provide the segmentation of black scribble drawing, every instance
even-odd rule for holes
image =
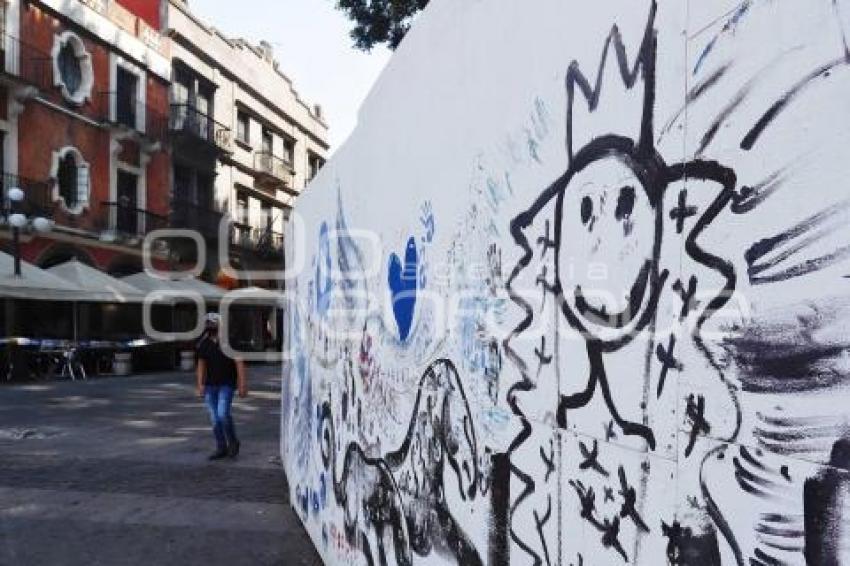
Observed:
[[[629,345],[636,335],[649,327],[670,274],[659,259],[667,219],[685,234],[685,251],[693,260],[720,275],[724,282],[718,294],[708,298],[696,321],[695,334],[712,314],[724,306],[735,287],[736,277],[732,263],[706,250],[697,242],[701,233],[726,208],[736,190],[736,172],[715,161],[699,159],[678,163],[666,163],[654,146],[655,70],[657,39],[654,27],[656,4],[652,3],[643,38],[632,62],[616,24],[603,45],[601,59],[595,78],[588,78],[575,61],[569,66],[566,77],[567,105],[567,171],[544,190],[531,206],[511,221],[511,235],[524,253],[506,282],[510,297],[526,312],[526,318],[505,340],[505,351],[526,376],[526,364],[510,347],[511,340],[529,327],[535,310],[523,297],[512,291],[512,282],[531,263],[534,253],[526,233],[544,207],[554,202],[553,233],[542,236],[544,242],[552,239],[556,257],[567,256],[590,261],[607,257],[620,258],[619,280],[611,283],[627,290],[621,311],[597,302],[577,269],[568,274],[557,269],[552,282],[547,271],[545,280],[544,293],[553,297],[567,323],[584,337],[590,371],[584,388],[575,394],[562,394],[556,412],[558,423],[565,427],[567,412],[585,407],[594,395],[601,394],[614,423],[624,435],[642,437],[650,449],[655,449],[656,438],[651,426],[624,418],[613,397],[605,361],[606,355]],[[635,139],[614,133],[592,136],[584,146],[574,146],[573,114],[584,107],[593,115],[603,97],[602,79],[605,72],[618,73],[625,90],[637,92],[642,104],[639,136]],[[706,182],[717,188],[709,205],[698,211],[687,202],[687,192],[679,193],[679,207],[666,213],[662,207],[667,187],[686,178]],[[614,234],[620,225],[619,241],[598,238],[595,233]],[[607,200],[617,203],[613,206],[604,206]]]
[[[450,360],[442,359],[431,364],[421,378],[407,433],[400,447],[379,457],[371,456],[355,441],[351,441],[341,450],[337,448],[337,435],[330,401],[324,402],[321,416],[323,465],[332,473],[334,497],[345,513],[344,530],[349,544],[359,546],[370,564],[376,559],[380,566],[388,565],[386,539],[391,540],[396,564],[411,566],[414,554],[425,558],[435,552],[453,554],[461,564],[484,564],[462,525],[452,515],[445,501],[445,490],[454,489],[462,500],[474,501],[479,493],[478,447],[469,404],[456,368]],[[450,472],[451,483],[444,483],[444,471]]]

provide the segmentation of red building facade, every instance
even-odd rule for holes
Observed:
[[[117,276],[141,270],[141,242],[151,230],[167,227],[170,204],[171,166],[168,138],[170,64],[167,41],[159,30],[161,7],[160,0],[139,2],[108,0],[14,0],[6,5],[4,69],[0,78],[0,105],[6,116],[0,120],[3,137],[3,191],[18,185],[26,191],[25,211],[31,216],[46,215],[53,219],[53,229],[46,234],[24,229],[22,258],[45,268],[75,258]],[[9,235],[0,230],[0,239]]]

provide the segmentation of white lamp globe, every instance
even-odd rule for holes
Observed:
[[[15,202],[19,202],[23,200],[25,195],[24,196],[24,191],[17,187],[13,187],[8,190],[8,197],[11,201]]]
[[[16,228],[22,228],[27,224],[27,219],[25,215],[18,213],[16,213],[9,216],[9,221],[12,226]]]
[[[36,231],[43,233],[50,231],[52,227],[52,223],[49,219],[42,217],[37,217],[32,222],[34,227]]]

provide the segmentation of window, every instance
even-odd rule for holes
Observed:
[[[135,235],[140,233],[139,228],[139,216],[137,208],[138,188],[138,176],[127,171],[119,170],[118,175],[117,187],[118,199],[116,213],[116,226],[119,232]]]
[[[215,134],[212,122],[213,111],[212,102],[212,94],[208,89],[198,90],[196,97],[196,107],[195,118],[197,121],[197,134],[202,138],[213,142]]]
[[[249,220],[249,213],[248,198],[246,194],[242,192],[237,193],[236,206],[236,214],[237,222],[241,224],[248,224]]]
[[[174,199],[181,201],[187,201],[191,200],[192,182],[190,169],[184,166],[175,163],[174,168]]]
[[[70,43],[66,43],[60,50],[59,55],[59,63],[60,77],[68,91],[72,94],[76,93],[79,89],[82,83],[82,66],[75,52],[73,47]]]
[[[265,202],[261,202],[261,224],[260,228],[263,230],[271,230],[273,222],[273,218],[272,207],[269,203]]]
[[[67,212],[74,214],[80,214],[84,208],[88,207],[90,190],[89,165],[85,162],[77,149],[72,147],[67,147],[54,153],[52,172],[51,176],[54,180],[54,199],[60,202]]]
[[[80,105],[90,98],[93,82],[93,71],[91,57],[81,39],[71,31],[66,31],[55,37],[52,55],[53,63],[54,84],[59,87],[64,98],[69,102]]]
[[[311,154],[310,153],[308,166],[309,164],[308,180],[312,180],[318,173],[318,172],[324,164],[324,161],[321,157]]]
[[[73,156],[69,153],[60,159],[57,180],[59,187],[59,193],[68,208],[73,207],[77,205],[78,193],[78,174],[76,162]]]
[[[264,153],[268,155],[272,155],[273,151],[273,134],[268,130],[264,128],[262,134],[262,149]]]
[[[137,126],[137,119],[138,77],[129,71],[119,66],[117,70],[116,95],[116,121],[120,124],[135,129]]]
[[[240,191],[236,197],[236,232],[239,244],[243,246],[250,246],[251,230],[249,224],[249,210],[248,197],[245,193]]]
[[[198,172],[197,175],[196,185],[195,204],[206,209],[213,209],[214,177],[205,173]]]
[[[290,165],[294,162],[294,157],[295,141],[289,138],[284,139],[283,147],[284,149],[283,158],[286,163]]]
[[[246,144],[250,144],[250,117],[245,113],[241,111],[238,111],[237,116],[237,140]]]

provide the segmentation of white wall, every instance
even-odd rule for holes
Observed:
[[[739,564],[850,564],[850,338],[848,167],[850,160],[850,51],[847,47],[850,1],[664,1],[655,12],[649,1],[494,0],[471,2],[433,0],[390,64],[361,111],[359,127],[296,204],[297,220],[289,225],[287,266],[298,271],[287,284],[296,297],[287,314],[282,405],[282,453],[296,509],[327,564],[403,564],[690,565]]]

